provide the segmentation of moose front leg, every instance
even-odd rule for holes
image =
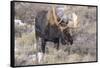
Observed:
[[[69,41],[71,46],[73,43],[73,39],[70,33],[67,34],[68,38],[68,43]]]
[[[59,42],[57,42],[56,45],[56,49],[59,50]]]
[[[57,50],[59,50],[59,38],[55,39],[54,43]]]

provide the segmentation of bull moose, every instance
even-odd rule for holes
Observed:
[[[44,54],[45,52],[45,50],[46,42],[49,41],[53,42],[56,46],[56,49],[59,50],[59,42],[61,42],[64,46],[65,44],[72,45],[73,44],[73,40],[72,35],[71,36],[69,29],[71,28],[67,26],[71,24],[67,24],[70,22],[69,21],[66,17],[66,22],[65,19],[61,18],[58,14],[58,17],[55,9],[55,7],[51,7],[53,8],[48,11],[44,10],[43,10],[37,13],[37,15],[35,19],[35,25],[36,35],[37,41],[40,36],[41,40],[41,49]]]

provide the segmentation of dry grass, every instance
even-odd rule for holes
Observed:
[[[65,46],[60,44],[60,50],[58,51],[54,48],[54,44],[50,42],[49,41],[46,47],[46,52],[45,57],[43,63],[40,64],[47,64],[64,63],[80,62],[95,61],[96,61],[96,7],[79,6],[70,6],[69,4],[67,12],[68,11],[69,12],[74,12],[78,15],[80,24],[80,28],[75,32],[73,31],[72,35],[73,33],[74,42],[72,46],[65,45]],[[34,44],[36,44],[34,32],[32,33],[22,33],[22,37],[18,38],[18,36],[15,41],[16,42],[15,47],[15,65],[19,66],[22,65],[33,65],[37,63],[34,63],[33,59],[35,58],[32,56],[36,54],[36,51],[34,47]],[[29,4],[25,4],[27,5],[26,8],[27,8],[29,9],[25,11],[30,13],[29,14],[25,13],[23,15],[23,12],[22,12],[18,14],[17,12],[22,11],[26,10],[25,9],[25,5],[24,4],[24,9],[19,3],[20,8],[19,9],[17,5],[16,8],[16,18],[19,18],[25,21],[27,21],[28,18],[32,19],[32,18],[31,14],[36,15],[36,13],[34,9],[38,10],[39,11],[45,9],[47,6],[48,5],[41,5],[41,7],[37,5],[31,7]],[[40,42],[42,41],[38,42],[38,43],[42,43]],[[50,5],[48,6],[49,8],[50,6]],[[31,8],[28,8],[29,6]],[[33,12],[35,13],[32,13]],[[40,44],[39,45],[40,47]]]

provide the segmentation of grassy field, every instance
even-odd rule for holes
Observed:
[[[56,48],[54,48],[54,44],[52,42],[48,42],[46,46],[46,53],[44,57],[45,57],[44,61],[41,63],[39,64],[47,64],[64,63],[81,62],[96,61],[96,32],[97,34],[96,29],[97,18],[96,13],[96,7],[79,6],[75,6],[67,5],[68,9],[66,10],[69,12],[75,12],[78,16],[78,18],[80,23],[80,27],[77,31],[72,33],[73,34],[74,42],[72,46],[64,45],[63,46],[60,42],[60,48],[57,52]],[[21,37],[16,36],[15,43],[15,64],[16,66],[27,65],[34,65],[37,64],[33,61],[35,60],[36,48],[35,49],[36,42],[35,37],[35,33],[34,29],[30,32],[26,32],[29,30],[33,28],[29,27],[28,26],[30,25],[34,26],[33,20],[35,17],[38,11],[43,10],[45,10],[46,7],[48,11],[49,7],[50,9],[50,5],[46,5],[40,4],[41,5],[36,4],[24,3],[16,3],[15,6],[15,10],[16,14],[15,12],[16,19],[19,19],[26,23],[28,25],[26,25],[27,27],[27,31],[25,31],[24,30],[26,30],[26,29],[23,29],[23,30],[23,32],[20,27],[18,27],[14,30],[19,30],[20,33],[21,31]],[[37,42],[40,43],[41,43],[41,41]],[[41,44],[37,45],[40,46],[40,45]],[[24,28],[25,28],[26,27],[22,27]]]

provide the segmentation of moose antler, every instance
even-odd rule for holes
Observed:
[[[72,21],[69,21],[68,26],[70,28],[79,28],[80,26],[78,19],[78,17],[73,11],[72,16]]]
[[[62,19],[62,17],[59,22],[57,19],[56,11],[55,8],[56,10],[55,5],[52,6],[52,11],[55,24],[58,25],[61,23]],[[64,12],[66,15],[66,6],[64,6]]]
[[[68,23],[65,27],[58,24],[60,24],[62,20],[62,17],[59,22],[57,19],[56,10],[54,9],[56,9],[54,4],[52,7],[52,8],[52,13],[53,19],[55,24],[61,28],[61,30],[68,28],[69,28],[73,29],[78,28],[79,22],[77,20],[78,18],[76,14],[74,13],[72,13],[72,18],[74,20],[70,22],[69,20],[69,25]],[[64,9],[64,14],[66,15],[67,6],[65,4]]]
[[[58,23],[56,14],[55,5],[53,5],[52,8],[52,10],[54,21],[55,24],[58,25]]]

